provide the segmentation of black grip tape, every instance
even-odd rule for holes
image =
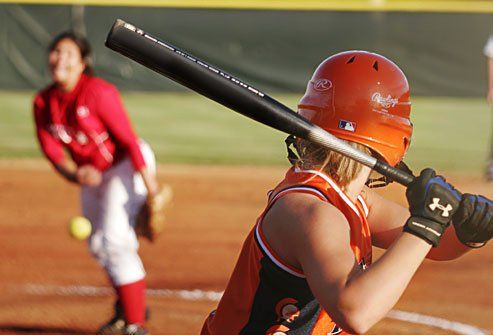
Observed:
[[[316,127],[294,111],[255,88],[232,76],[216,67],[210,65],[192,55],[154,37],[122,20],[116,20],[108,35],[105,44],[109,48],[165,76],[178,83],[247,117],[278,130],[306,139],[311,130]]]
[[[407,186],[413,181],[415,177],[408,173],[391,166],[384,162],[379,160],[378,159],[373,169],[383,175],[388,177],[392,180],[402,185]]]

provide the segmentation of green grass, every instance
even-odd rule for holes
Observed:
[[[285,135],[248,119],[194,93],[124,93],[124,100],[137,132],[152,145],[160,163],[277,165],[286,164],[284,142]],[[489,148],[492,119],[491,110],[482,98],[414,98],[413,103],[413,121],[415,128],[412,144],[406,160],[414,168],[418,170],[426,166],[432,166],[439,170],[473,172],[482,172]],[[34,134],[31,112],[31,100],[34,92],[0,92],[0,158],[18,157],[41,157]],[[275,97],[290,107],[295,107],[300,95],[275,95]]]
[[[461,98],[423,98],[415,100],[413,121],[415,126],[415,130],[408,160],[415,166],[419,167],[432,166],[438,169],[461,171],[482,172],[492,143],[492,111],[483,98]]]

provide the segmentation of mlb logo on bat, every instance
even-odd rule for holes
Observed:
[[[356,124],[357,123],[349,121],[340,119],[339,122],[338,128],[348,131],[353,132],[355,132],[356,126]]]

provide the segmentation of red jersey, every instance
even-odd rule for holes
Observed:
[[[368,209],[363,199],[359,196],[357,203],[353,203],[334,181],[318,171],[310,171],[291,168],[287,173],[285,179],[270,193],[267,206],[245,241],[232,276],[216,311],[212,312],[204,324],[201,335],[228,335],[245,334],[266,335],[297,334],[315,335],[348,334],[336,325],[314,297],[301,270],[286,264],[269,245],[262,231],[262,221],[265,215],[277,200],[287,194],[297,192],[312,194],[322,201],[330,202],[344,214],[350,226],[350,246],[361,268],[364,269],[371,264],[372,250],[370,231],[366,218]]]
[[[37,136],[42,150],[46,157],[54,164],[60,163],[64,158],[63,148],[67,149],[73,160],[78,166],[91,164],[102,172],[128,154],[136,170],[146,166],[138,144],[138,140],[134,132],[117,90],[114,86],[99,78],[90,76],[82,75],[74,89],[66,94],[52,84],[37,94],[34,100],[34,114]]]

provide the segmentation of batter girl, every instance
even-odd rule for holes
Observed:
[[[493,204],[487,199],[472,195],[461,195],[431,169],[425,169],[407,189],[408,209],[380,196],[365,185],[385,184],[387,180],[370,178],[370,169],[344,156],[304,140],[291,140],[298,155],[290,151],[292,166],[281,183],[269,193],[266,207],[246,239],[229,282],[216,310],[209,315],[202,329],[201,335],[216,335],[363,334],[383,318],[397,302],[425,257],[437,260],[456,259],[472,247],[483,246],[493,235]],[[298,106],[301,115],[355,147],[394,166],[401,162],[410,144],[412,132],[408,81],[402,71],[392,62],[383,56],[363,51],[351,51],[334,55],[320,64],[307,86],[307,91]],[[385,253],[372,264],[372,246],[386,249]],[[454,228],[449,227],[452,216]]]
[[[137,212],[148,196],[156,193],[158,188],[155,176],[155,158],[150,146],[136,136],[117,90],[113,85],[92,75],[89,44],[86,39],[71,32],[66,32],[56,36],[49,47],[48,62],[52,83],[37,94],[34,100],[34,116],[37,135],[41,149],[56,171],[67,180],[81,186],[81,202],[83,215],[92,222],[92,232],[88,244],[91,252],[105,270],[117,296],[115,317],[99,330],[98,334],[148,335],[145,329],[145,271],[138,253],[139,244],[133,228]]]

